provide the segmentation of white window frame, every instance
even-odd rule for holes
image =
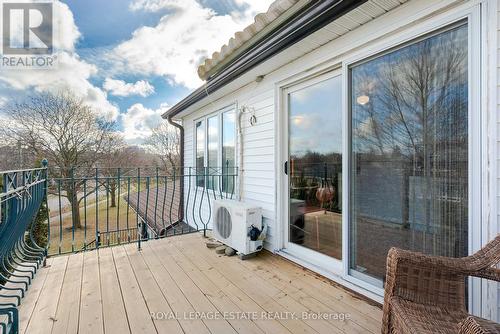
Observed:
[[[203,122],[203,128],[205,136],[204,147],[204,168],[206,168],[208,164],[208,141],[209,137],[208,134],[208,119],[215,117],[217,117],[218,131],[218,140],[217,159],[218,163],[217,168],[222,168],[223,166],[222,156],[223,146],[223,132],[222,130],[223,122],[222,118],[224,113],[230,112],[234,112],[235,122],[234,130],[235,146],[234,156],[235,166],[232,168],[236,168],[238,163],[237,158],[237,113],[237,105],[234,103],[216,111],[197,118],[193,122],[193,155],[194,167],[197,168],[196,164],[197,160],[197,137],[196,124],[201,121]],[[235,176],[235,183],[233,195],[236,196],[237,186],[237,177]],[[193,187],[196,188],[201,188],[195,181]],[[206,188],[206,179],[204,179],[205,184],[203,188]],[[223,195],[228,193],[222,191]]]
[[[469,224],[468,228],[469,240],[468,250],[470,255],[480,248],[481,228],[483,224],[481,215],[483,196],[481,192],[482,176],[482,168],[481,163],[484,159],[481,148],[482,138],[481,129],[482,117],[480,96],[481,92],[480,68],[481,62],[480,6],[476,5],[451,13],[446,13],[441,17],[430,20],[402,34],[396,38],[379,43],[376,47],[358,52],[343,62],[344,96],[344,110],[345,114],[343,128],[344,139],[343,187],[344,196],[343,201],[343,237],[344,271],[344,279],[352,283],[371,290],[382,296],[383,288],[377,287],[350,274],[349,262],[350,254],[349,233],[350,211],[350,164],[352,152],[350,150],[351,135],[350,123],[351,119],[350,102],[349,96],[351,91],[349,73],[350,67],[364,60],[379,56],[386,52],[390,52],[407,43],[411,44],[416,40],[438,31],[460,21],[467,20],[468,34],[468,70],[469,74],[468,91],[468,105],[469,175],[469,192],[468,196],[469,204]],[[480,285],[475,279],[471,279],[469,293],[470,309],[475,310],[479,308],[480,298],[474,298],[475,294],[480,294]]]
[[[292,260],[379,302],[383,301],[383,289],[349,274],[349,213],[350,197],[349,189],[350,183],[349,166],[351,157],[350,146],[350,132],[349,67],[356,63],[382,54],[407,43],[411,43],[418,39],[462,20],[467,20],[468,28],[468,36],[469,106],[469,248],[470,255],[482,247],[482,229],[485,225],[483,211],[485,207],[484,203],[491,203],[491,196],[486,192],[482,193],[481,189],[487,184],[482,175],[488,168],[488,156],[481,144],[486,144],[488,129],[483,112],[484,107],[481,102],[481,92],[485,89],[481,77],[481,68],[482,62],[481,48],[485,43],[485,37],[481,30],[481,7],[485,1],[476,0],[449,8],[423,20],[415,22],[406,17],[403,27],[381,37],[374,34],[361,39],[361,45],[340,54],[318,64],[312,69],[302,70],[298,67],[296,72],[276,83],[276,123],[276,153],[278,158],[276,164],[277,188],[277,220],[279,224],[279,232],[275,246],[279,254]],[[307,81],[340,67],[342,77],[343,151],[342,149],[343,165],[342,251],[343,267],[341,275],[336,275],[327,268],[322,268],[301,258],[288,254],[285,248],[288,223],[286,201],[286,183],[283,176],[283,164],[287,159],[287,133],[283,129],[283,125],[287,122],[285,113],[287,100],[286,89],[292,85]],[[481,314],[481,283],[479,279],[470,279],[469,292],[469,309],[475,314]]]
[[[289,241],[289,228],[284,228],[284,247],[292,254],[298,254],[302,257],[310,262],[315,261],[319,266],[331,268],[331,271],[337,274],[341,273],[342,269],[342,260],[337,259],[328,256],[324,254],[300,245],[295,244]],[[283,87],[283,100],[284,98],[283,110],[285,111],[284,116],[290,117],[289,95],[332,79],[340,78],[342,81],[342,74],[341,69],[337,67],[324,72],[319,73],[304,80]],[[289,218],[290,212],[288,205],[290,191],[289,186],[289,182],[285,182],[284,187],[285,191],[283,194],[283,205],[287,211],[285,216]],[[289,156],[289,125],[288,121],[284,121],[282,129],[283,129],[284,141],[286,140],[285,155]],[[288,166],[290,166],[290,162],[288,159]]]

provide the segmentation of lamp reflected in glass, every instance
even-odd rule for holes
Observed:
[[[370,100],[369,96],[365,95],[358,96],[356,100],[358,104],[362,105],[366,105]]]
[[[291,117],[292,121],[293,121],[294,125],[299,126],[303,123],[304,119],[304,117],[302,116],[293,116],[295,117]]]

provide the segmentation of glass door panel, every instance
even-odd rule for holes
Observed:
[[[218,114],[207,119],[207,130],[208,134],[207,139],[207,177],[207,188],[213,190],[218,190],[218,179],[217,175],[220,173],[219,168],[219,150],[219,119]]]
[[[350,250],[349,266],[352,274],[366,280],[372,280],[381,286],[384,275],[387,252],[393,246],[435,255],[458,257],[468,255],[468,156],[468,24],[461,24],[354,66],[350,68],[351,84],[351,145],[349,246]]]
[[[342,256],[342,122],[342,99],[341,94],[342,86],[341,77],[337,76],[299,89],[291,90],[288,94],[288,150],[289,214],[289,242],[340,260]]]

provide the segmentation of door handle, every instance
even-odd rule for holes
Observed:
[[[284,164],[284,172],[287,176],[288,174],[288,161],[285,161]]]

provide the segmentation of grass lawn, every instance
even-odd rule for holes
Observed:
[[[55,254],[74,251],[81,249],[84,245],[96,239],[96,226],[98,231],[103,232],[136,227],[136,214],[134,210],[128,206],[125,200],[121,199],[118,206],[113,208],[106,205],[106,201],[101,200],[96,204],[87,204],[87,208],[85,211],[82,204],[80,208],[81,224],[81,228],[73,227],[72,215],[70,210],[56,215],[51,214],[50,223],[50,239],[49,254]],[[106,245],[108,244],[106,237],[101,237],[101,244]],[[110,239],[109,243],[113,243]],[[94,249],[95,243],[92,247]]]

